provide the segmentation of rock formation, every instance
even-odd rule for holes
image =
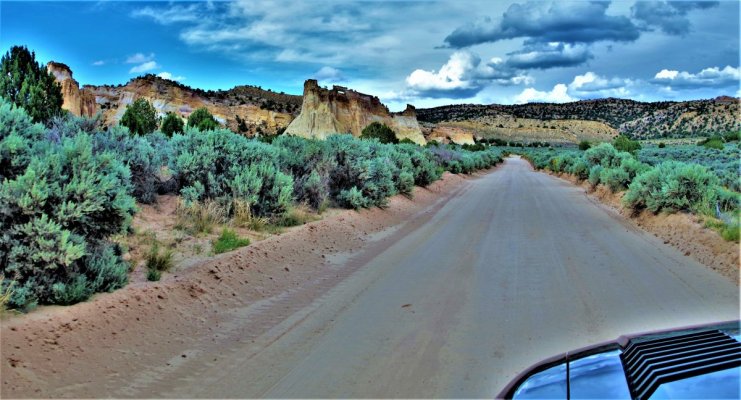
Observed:
[[[101,111],[103,122],[107,125],[116,125],[125,112],[127,105],[140,98],[148,100],[161,117],[171,111],[185,119],[196,109],[206,107],[220,123],[235,131],[249,135],[258,134],[275,134],[285,129],[294,118],[291,110],[297,110],[301,99],[297,96],[285,95],[243,85],[227,91],[205,91],[191,88],[178,83],[151,75],[134,78],[125,85],[105,85],[99,86],[85,85],[80,89],[78,83],[72,77],[72,72],[69,67],[61,63],[49,62],[47,68],[61,85],[64,100],[63,107],[78,116],[90,117]]]
[[[97,112],[97,108],[94,95],[88,91],[80,89],[78,82],[73,78],[71,69],[67,65],[52,61],[47,64],[47,71],[53,74],[56,80],[61,86],[63,98],[63,103],[62,108],[69,111],[74,115],[91,117]]]
[[[380,122],[387,125],[395,132],[398,139],[409,139],[419,144],[426,143],[416,118],[416,111],[410,104],[402,113],[390,113],[387,107],[381,103],[377,97],[368,95],[336,85],[331,89],[321,88],[316,80],[310,79],[305,82],[302,107],[299,116],[288,126],[285,133],[303,137],[325,139],[328,135],[348,133],[358,137],[364,128],[373,122]]]

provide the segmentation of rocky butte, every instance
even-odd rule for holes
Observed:
[[[87,90],[81,90],[77,81],[73,79],[72,70],[65,64],[52,61],[47,64],[47,71],[54,75],[56,81],[60,84],[63,97],[63,103],[62,108],[69,111],[75,115],[80,116],[92,117],[96,113],[98,108],[96,104],[94,94]]]
[[[224,91],[205,91],[188,87],[177,82],[150,75],[134,78],[124,85],[86,85],[80,88],[78,82],[72,78],[72,71],[67,65],[52,61],[47,64],[47,70],[53,74],[62,88],[63,100],[63,108],[78,116],[92,117],[100,111],[104,124],[109,125],[117,124],[123,115],[127,106],[137,99],[144,98],[152,104],[161,117],[170,111],[185,119],[195,110],[201,107],[207,108],[218,121],[234,131],[249,135],[279,133],[287,127],[299,109],[301,97],[272,92],[251,86],[240,86]]]
[[[349,133],[356,137],[360,136],[363,129],[373,122],[381,122],[393,130],[399,140],[409,139],[418,144],[425,144],[426,142],[416,117],[416,109],[410,105],[401,113],[391,113],[386,106],[381,103],[378,97],[365,94],[339,86],[334,86],[330,89],[321,88],[315,79],[305,80],[302,107],[299,116],[288,126],[285,133],[308,138],[325,139],[328,135]]]

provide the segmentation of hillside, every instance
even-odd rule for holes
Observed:
[[[739,103],[737,99],[728,97],[720,97],[715,99],[680,102],[641,102],[613,98],[581,101],[561,104],[543,103],[532,103],[520,105],[453,105],[417,110],[419,121],[434,123],[455,123],[467,121],[483,131],[477,130],[476,134],[503,135],[524,128],[528,125],[554,125],[569,136],[580,136],[588,125],[598,123],[604,133],[608,129],[637,138],[687,137],[719,134],[740,129],[741,125],[739,118]],[[520,133],[527,135],[526,130]]]
[[[161,116],[172,111],[185,120],[196,108],[205,107],[215,116],[218,121],[235,131],[250,135],[264,133],[274,134],[285,129],[298,113],[302,102],[301,96],[283,94],[253,86],[237,86],[228,90],[208,91],[191,87],[150,74],[135,78],[123,85],[85,85],[81,88],[67,65],[56,62],[49,62],[46,68],[54,74],[61,86],[64,98],[64,108],[76,115],[94,116],[98,111],[102,113],[104,123],[108,125],[116,124],[124,114],[127,105],[139,98],[144,98],[151,102]]]

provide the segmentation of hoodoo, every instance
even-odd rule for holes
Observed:
[[[419,144],[425,144],[425,140],[417,120],[415,107],[408,105],[402,113],[391,113],[386,106],[381,103],[378,97],[365,94],[340,86],[334,86],[330,89],[326,89],[319,86],[317,81],[313,79],[305,80],[302,108],[300,114],[288,127],[285,133],[303,137],[325,139],[328,135],[350,133],[355,136],[359,136],[364,128],[373,122],[380,122],[390,127],[395,133],[399,140],[409,139]]]

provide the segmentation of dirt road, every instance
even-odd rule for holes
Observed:
[[[533,171],[525,161],[512,157],[495,172],[465,183],[451,198],[412,226],[376,233],[392,243],[334,255],[332,263],[352,272],[317,297],[295,308],[258,337],[230,342],[228,350],[212,353],[202,351],[173,356],[164,367],[151,368],[139,375],[118,370],[113,375],[130,386],[77,392],[73,388],[55,395],[85,394],[156,397],[423,397],[491,397],[520,371],[542,358],[632,332],[739,318],[738,286],[627,222],[617,214],[589,200],[580,189],[559,179]],[[248,326],[252,311],[283,307],[281,294],[249,306],[228,324],[206,337],[192,338],[192,342],[221,341]]]
[[[542,358],[631,332],[737,318],[739,313],[738,289],[728,281],[592,203],[578,189],[558,179],[532,171],[524,160],[510,158],[503,168],[469,185],[466,190],[444,206],[432,219],[371,260],[357,272],[286,324],[292,326],[281,337],[250,345],[230,359],[177,386],[167,395],[278,397],[492,397],[514,374]]]

